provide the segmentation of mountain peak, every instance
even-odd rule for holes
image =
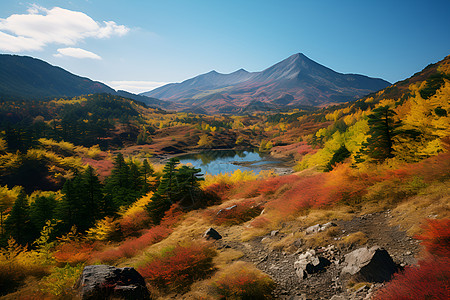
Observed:
[[[242,68],[241,68],[229,74],[233,74],[246,73],[246,74],[249,73],[248,71]]]

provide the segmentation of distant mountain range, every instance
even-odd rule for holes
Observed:
[[[227,74],[222,74],[215,71],[200,75],[182,82],[169,84],[141,94],[147,96],[175,102],[189,110],[204,110],[211,113],[241,112],[249,109],[249,105],[254,110],[291,106],[295,107],[304,105],[313,106],[322,106],[354,100],[373,92],[385,88],[391,84],[385,80],[356,74],[344,74],[336,72],[311,60],[303,54],[298,53],[260,72],[249,72],[243,69]]]
[[[77,76],[59,67],[54,66],[44,61],[31,57],[14,55],[0,54],[0,97],[6,98],[35,99],[58,97],[71,97],[90,94],[101,93],[106,93],[125,97],[144,102],[149,105],[162,106],[168,106],[167,102],[149,97],[134,94],[124,91],[116,91],[110,87],[100,82],[94,81],[88,78]]]
[[[292,56],[260,72],[251,72],[241,69],[229,74],[222,74],[215,71],[200,75],[182,82],[169,84],[148,92],[138,95],[124,91],[116,91],[105,84],[75,75],[61,68],[35,58],[24,56],[0,54],[0,97],[5,98],[37,99],[57,97],[70,97],[98,93],[106,93],[118,95],[140,101],[152,106],[201,113],[242,113],[310,106],[324,106],[358,99],[370,93],[387,87],[391,84],[385,80],[354,74],[341,74],[319,64],[300,53]]]

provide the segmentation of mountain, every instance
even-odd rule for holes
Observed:
[[[56,97],[70,97],[82,95],[101,93],[106,93],[120,96],[143,102],[149,106],[168,107],[172,104],[158,99],[134,94],[124,91],[116,91],[110,87],[100,82],[93,81],[88,78],[77,76],[59,67],[51,65],[44,61],[31,57],[14,55],[0,54],[0,97],[12,98],[33,99]]]
[[[114,94],[115,90],[102,83],[90,80],[90,79],[75,75],[59,67],[53,66],[46,62],[35,58],[24,56],[2,54],[0,57],[0,95],[6,97],[36,98],[68,96],[76,96],[85,94],[102,93],[109,93]]]
[[[178,99],[194,97],[195,95],[200,94],[204,91],[216,89],[237,84],[249,80],[255,75],[243,69],[241,69],[229,74],[225,74],[219,73],[214,70],[205,74],[200,75],[182,82],[183,83],[172,83],[148,92],[141,93],[141,95],[159,98],[162,99]]]
[[[295,107],[300,105],[321,106],[354,100],[373,92],[388,87],[390,83],[382,79],[355,74],[342,74],[313,61],[303,54],[298,53],[260,72],[248,72],[242,69],[230,74],[223,74],[212,71],[187,80],[180,83],[169,84],[148,92],[142,93],[142,95],[173,101],[192,106],[201,106],[210,112],[230,112],[230,107],[234,107],[231,112],[236,112],[252,103],[269,103],[273,108],[289,106]],[[224,106],[219,106],[218,98]]]

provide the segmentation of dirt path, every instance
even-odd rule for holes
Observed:
[[[345,255],[361,246],[354,246],[347,249],[328,248],[315,250],[333,262],[325,272],[311,275],[307,278],[300,280],[295,272],[294,264],[301,250],[293,254],[268,249],[266,245],[267,239],[278,241],[286,235],[274,233],[245,242],[240,242],[236,236],[227,235],[232,229],[222,228],[223,244],[244,253],[242,260],[254,263],[258,268],[271,276],[277,284],[275,295],[281,299],[329,299],[334,295],[347,292],[346,282],[341,281],[340,272]],[[385,248],[399,265],[416,263],[415,257],[419,251],[418,241],[409,237],[397,227],[388,226],[390,216],[388,211],[356,217],[349,221],[335,221],[341,233],[337,238],[341,238],[349,234],[360,231],[368,237],[367,247],[377,245]]]

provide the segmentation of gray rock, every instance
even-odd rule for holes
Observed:
[[[150,299],[150,296],[145,284],[143,277],[133,268],[129,267],[121,268],[105,265],[91,265],[84,268],[82,273],[75,286],[78,291],[80,298],[84,300],[111,299],[109,298],[120,299]]]
[[[329,260],[325,258],[320,256],[316,256],[315,250],[309,250],[299,256],[298,260],[294,262],[294,267],[296,271],[297,276],[301,279],[305,279],[310,274],[321,272],[325,270],[325,268],[331,264]]]
[[[344,256],[346,265],[342,270],[342,274],[350,274],[357,280],[371,282],[382,282],[390,280],[393,274],[397,271],[397,267],[386,250],[376,246],[369,249],[365,247],[356,250]]]
[[[321,227],[320,224],[316,224],[316,225],[311,226],[307,228],[305,232],[307,233],[305,234],[311,234],[319,232]]]
[[[322,225],[318,224],[308,227],[305,232],[307,233],[305,234],[312,234],[320,232],[325,230],[331,227],[333,227],[337,226],[335,223],[329,222]]]
[[[209,240],[210,239],[218,240],[223,238],[222,237],[214,228],[210,228],[204,233],[203,237]]]
[[[271,230],[271,235],[272,237],[276,236],[279,232],[279,230],[273,230],[272,232]]]

